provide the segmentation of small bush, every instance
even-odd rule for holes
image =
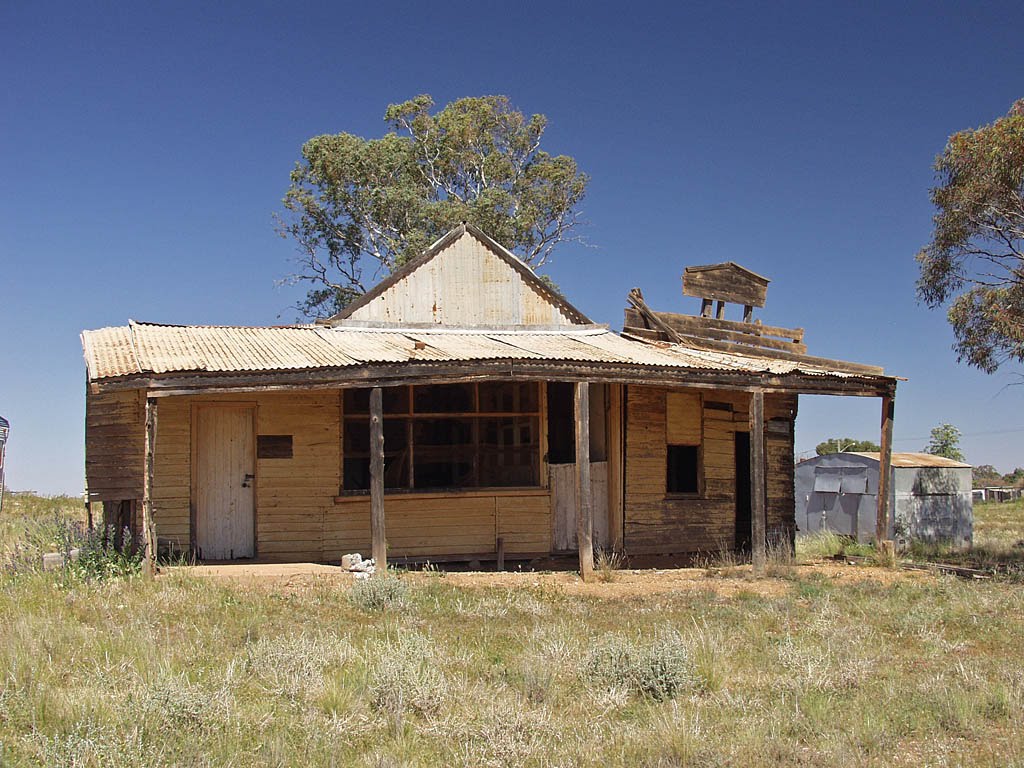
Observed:
[[[143,557],[143,547],[132,540],[130,533],[126,529],[120,537],[113,526],[91,529],[77,522],[67,522],[59,529],[58,542],[61,552],[64,556],[64,570],[66,575],[87,580],[102,580],[110,578],[126,577],[140,573]],[[72,557],[73,550],[77,550],[77,557]]]
[[[231,707],[230,697],[225,690],[211,690],[190,682],[185,676],[166,675],[141,690],[139,702],[143,711],[151,712],[157,723],[169,723],[176,728],[200,730],[226,721],[230,715]]]
[[[620,689],[658,701],[674,698],[681,691],[696,687],[697,679],[690,656],[689,650],[677,632],[664,632],[652,642],[646,644],[619,636],[605,638],[591,651],[586,660],[585,673],[592,681],[608,689]]]
[[[254,678],[262,689],[272,695],[294,700],[319,692],[325,687],[324,672],[327,667],[342,665],[350,658],[351,650],[347,640],[331,636],[314,636],[300,634],[286,636],[262,637],[246,646],[243,670]]]
[[[389,717],[396,731],[400,731],[407,711],[423,715],[435,713],[444,701],[447,691],[445,678],[438,668],[435,649],[427,638],[418,633],[402,634],[395,643],[387,645],[371,665],[368,687],[372,706]]]
[[[404,606],[408,597],[408,587],[399,579],[390,573],[386,573],[357,581],[352,587],[348,594],[348,598],[352,604],[365,611],[382,611],[392,608],[398,608]]]

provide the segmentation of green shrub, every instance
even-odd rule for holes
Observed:
[[[584,672],[591,681],[605,688],[623,690],[658,701],[674,698],[681,691],[695,689],[697,678],[688,648],[678,633],[666,631],[648,643],[619,636],[612,636],[602,639],[587,656]]]
[[[59,550],[64,556],[64,571],[66,576],[87,580],[99,580],[132,576],[141,572],[143,556],[143,547],[135,542],[127,530],[119,537],[114,526],[91,529],[78,522],[68,521],[58,531]],[[73,550],[77,550],[77,556],[72,557]]]
[[[348,594],[348,599],[356,606],[365,611],[380,611],[404,606],[408,596],[408,587],[399,579],[388,572],[355,582]]]

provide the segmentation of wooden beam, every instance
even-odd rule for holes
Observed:
[[[157,426],[158,400],[153,397],[147,397],[145,408],[146,429],[144,440],[145,471],[143,481],[143,521],[144,555],[142,564],[144,577],[153,578],[156,572],[157,539],[152,504],[152,497],[154,481],[154,457]]]
[[[880,450],[879,459],[879,479],[877,499],[876,538],[876,544],[881,552],[882,542],[887,540],[889,532],[891,463],[892,455],[892,437],[895,399],[895,386],[890,394],[882,397]]]
[[[627,296],[627,299],[643,317],[649,324],[664,334],[669,341],[681,342],[682,338],[676,331],[664,323],[650,307],[646,303],[639,288],[633,288]]]
[[[660,311],[655,313],[659,319],[679,331],[695,331],[704,332],[708,329],[723,331],[731,331],[747,337],[776,337],[781,340],[793,342],[802,342],[806,331],[801,328],[789,328],[765,325],[760,322],[744,322]],[[626,308],[625,313],[626,325],[644,325],[634,320],[642,317],[637,309]]]
[[[592,506],[591,491],[589,415],[589,382],[578,382],[575,386],[574,406],[576,430],[576,516],[580,571],[583,581],[591,580],[593,574],[594,558],[592,539]]]
[[[749,414],[750,454],[751,510],[751,542],[753,571],[755,576],[762,576],[765,570],[766,558],[766,490],[764,426],[764,392],[756,389],[751,396]]]
[[[867,377],[885,377],[883,368],[857,363],[817,357],[794,351],[804,345],[791,345],[792,349],[777,349],[751,343],[738,343],[725,341],[695,334],[686,334],[673,331],[674,337],[666,340],[682,343],[686,346],[709,351],[717,351],[749,357],[788,361],[807,364],[807,366]],[[627,325],[623,330],[623,336],[658,340],[652,329],[636,328]],[[667,337],[659,337],[663,342]]]
[[[609,384],[608,433],[607,446],[608,454],[608,502],[610,545],[613,551],[621,554],[624,550],[624,498],[623,491],[624,469],[624,442],[623,437],[624,399],[625,387],[620,384]]]
[[[382,391],[380,387],[374,387],[370,394],[370,481],[372,554],[378,574],[385,574],[387,569],[387,551],[385,529],[384,494],[384,447],[382,401]]]
[[[747,391],[759,388],[766,392],[880,397],[890,391],[895,379],[875,367],[861,372],[862,366],[797,355],[797,360],[816,366],[826,363],[853,375],[843,378],[801,373],[775,374],[753,371],[724,371],[672,366],[645,366],[628,363],[592,363],[576,361],[540,362],[525,360],[503,360],[451,363],[382,364],[339,370],[246,372],[238,375],[228,374],[146,375],[112,379],[97,385],[102,392],[147,389],[150,397],[184,396],[205,393],[244,393],[345,388],[454,383],[480,381],[581,381],[652,385],[664,385]],[[743,353],[748,356],[788,359],[784,353],[747,348]]]

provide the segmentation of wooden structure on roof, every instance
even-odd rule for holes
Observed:
[[[127,526],[145,537],[152,568],[158,540],[207,560],[338,561],[343,553],[362,552],[384,561],[531,560],[576,552],[584,578],[592,571],[594,549],[607,548],[638,555],[679,555],[728,548],[749,549],[761,567],[768,537],[788,541],[794,532],[793,445],[798,396],[807,393],[883,397],[890,431],[896,380],[877,367],[808,357],[799,331],[655,312],[633,291],[624,335],[595,324],[506,249],[469,224],[458,227],[338,315],[315,325],[255,328],[137,324],[82,333],[89,380],[86,397],[86,464],[89,502],[102,506],[106,523]],[[724,271],[707,268],[686,283],[704,299],[762,306],[767,281],[733,264]],[[721,275],[735,276],[730,294]]]
[[[754,307],[764,307],[769,279],[730,261],[721,264],[685,267],[683,277],[683,294],[702,298],[701,317],[711,317],[712,302],[718,301],[716,316],[720,321],[723,317],[725,303],[729,302],[744,305],[744,322],[751,322]]]

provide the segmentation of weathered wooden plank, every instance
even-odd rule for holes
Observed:
[[[775,337],[779,340],[799,343],[804,340],[805,328],[790,328],[766,325],[759,322],[742,322],[696,316],[678,313],[656,312],[657,316],[669,325],[681,331],[693,331],[702,332],[708,330],[737,333],[743,336],[768,337]],[[635,314],[627,314],[627,318],[641,316],[636,310],[626,310]],[[644,323],[630,323],[643,327]]]
[[[682,341],[691,338],[697,341],[709,340],[734,343],[743,346],[736,349],[744,349],[748,346],[764,350],[775,350],[805,355],[807,348],[801,341],[773,338],[760,332],[766,326],[738,323],[707,317],[699,317],[660,312],[654,313],[658,323],[652,321],[636,310],[626,308],[623,328],[630,334],[654,340]],[[718,327],[726,323],[750,329],[746,331],[740,331]],[[802,329],[776,329],[792,331],[793,336],[802,336]],[[669,329],[673,332],[669,335],[664,329]]]
[[[702,412],[701,395],[696,392],[689,392],[669,391],[666,396],[666,409],[667,439],[669,444],[676,445],[700,445],[702,440]]]
[[[683,291],[684,295],[761,307],[765,305],[768,280],[731,262],[719,264],[690,267],[685,267],[683,275]]]
[[[575,385],[575,396],[574,400],[576,431],[576,466],[577,538],[578,542],[581,578],[586,581],[592,578],[594,563],[592,536],[593,523],[592,516],[592,495],[590,471],[590,437],[589,418],[590,414],[589,395],[590,383],[580,382]]]
[[[613,551],[619,553],[623,552],[624,518],[624,468],[623,413],[625,389],[622,385],[612,384],[608,386],[609,398],[608,421],[608,500],[609,544]]]
[[[371,390],[370,403],[370,443],[371,447],[370,468],[372,555],[380,573],[386,573],[387,565],[387,546],[385,532],[384,486],[384,447],[382,401],[382,391],[380,387],[375,387]]]
[[[143,527],[145,546],[145,550],[143,562],[143,574],[148,578],[154,578],[156,571],[157,534],[153,518],[153,504],[151,494],[153,486],[154,472],[154,457],[157,425],[158,401],[154,398],[147,398],[145,409],[146,424],[145,439],[145,465],[143,495]]]
[[[881,550],[882,542],[888,539],[890,507],[890,492],[892,440],[895,400],[895,387],[892,394],[882,398],[879,468],[879,479],[877,499],[876,530],[876,544]]]
[[[755,576],[763,576],[766,563],[766,529],[765,449],[764,442],[764,394],[756,390],[751,397],[749,416],[750,448],[751,516],[752,521],[751,532],[751,543],[753,568]]]

